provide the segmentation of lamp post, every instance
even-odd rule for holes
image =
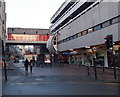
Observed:
[[[92,50],[94,54],[94,60],[96,61],[96,54],[97,48],[95,47],[93,47]],[[97,73],[96,66],[96,62],[95,62],[94,66],[95,78],[96,80],[97,78]]]

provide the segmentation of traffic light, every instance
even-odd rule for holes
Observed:
[[[105,38],[105,43],[107,47],[108,50],[113,51],[113,35],[107,35]]]

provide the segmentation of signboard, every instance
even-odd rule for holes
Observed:
[[[8,34],[8,40],[21,41],[47,41],[49,39],[49,35],[30,35],[16,34]]]

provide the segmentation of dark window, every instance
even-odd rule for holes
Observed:
[[[120,15],[118,18],[118,22],[120,22]]]
[[[65,39],[62,41],[65,42]]]
[[[2,23],[3,25],[4,23],[4,19]]]
[[[74,39],[73,38],[73,36],[70,36],[70,40]]]
[[[78,37],[76,33],[73,37],[74,39]]]
[[[12,31],[14,31],[14,28],[12,28]]]
[[[98,25],[94,27],[94,31],[99,30],[101,29],[101,25]]]
[[[69,38],[67,38],[67,41],[69,41]]]
[[[105,21],[107,22],[102,23],[102,28],[106,27],[110,25],[110,21]]]
[[[113,19],[112,20],[112,24],[118,23],[118,17]]]

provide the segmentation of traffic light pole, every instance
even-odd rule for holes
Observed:
[[[117,78],[116,75],[116,66],[115,59],[114,50],[113,39],[113,35],[108,35],[103,39],[105,39],[105,43],[109,52],[112,53],[112,59],[113,59],[112,63],[114,67],[114,78],[116,79]]]
[[[116,67],[115,60],[115,56],[112,51],[113,60],[114,70],[114,78],[117,79],[116,74]]]

